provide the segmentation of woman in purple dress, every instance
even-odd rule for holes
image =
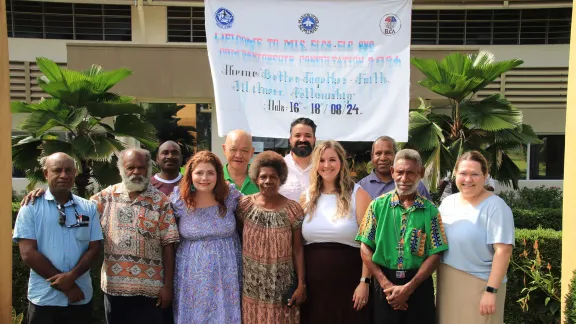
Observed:
[[[185,174],[180,184],[170,196],[176,215],[179,220],[180,243],[177,250],[174,286],[174,316],[176,324],[205,323],[241,323],[241,245],[236,231],[235,212],[241,193],[232,185],[228,185],[224,180],[222,164],[212,152],[202,151],[194,155],[187,164]]]

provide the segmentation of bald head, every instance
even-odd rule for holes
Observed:
[[[166,141],[160,145],[156,159],[158,165],[164,175],[170,175],[173,177],[177,176],[182,163],[183,158],[180,146],[176,142],[172,141]]]
[[[47,181],[51,193],[55,195],[68,195],[73,186],[77,171],[75,165],[74,159],[67,154],[59,152],[60,153],[55,153],[45,158],[43,166],[44,175]]]
[[[223,148],[229,167],[243,172],[247,172],[247,166],[254,153],[254,149],[252,145],[252,135],[243,130],[233,130],[227,134],[226,141],[223,145]]]

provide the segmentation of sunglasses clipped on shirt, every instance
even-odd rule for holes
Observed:
[[[75,217],[76,221],[74,224],[70,225],[66,225],[66,221],[67,217],[66,218],[65,210],[66,206],[59,203],[57,203],[57,208],[60,215],[59,222],[60,225],[67,228],[88,227],[89,225],[89,217],[87,216],[81,215],[77,212],[76,205],[73,199],[71,198],[69,199],[73,202],[71,206],[74,210]]]

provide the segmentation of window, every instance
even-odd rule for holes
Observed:
[[[545,143],[534,145],[530,145],[529,162],[529,179],[540,179],[559,180],[563,179],[564,171],[564,161],[565,139],[565,135],[544,135],[538,137]]]
[[[167,7],[167,18],[168,42],[181,42],[204,43],[206,42],[205,20],[204,7]]]
[[[7,9],[8,37],[51,39],[117,41],[131,41],[131,6],[122,5],[81,4],[42,2],[15,0],[6,0]]]
[[[412,15],[412,44],[419,45],[506,45],[529,44],[569,44],[572,8],[551,8],[549,9],[521,9],[473,10],[413,10]],[[206,42],[204,7],[168,7],[167,15],[168,33],[168,42],[183,42],[202,43]]]
[[[569,44],[572,8],[551,8],[549,9],[524,9],[472,10],[414,10],[412,18],[412,44],[425,45],[492,45],[543,44]]]

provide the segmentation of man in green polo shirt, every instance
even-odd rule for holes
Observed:
[[[253,157],[254,151],[252,144],[252,136],[248,133],[242,130],[233,130],[227,134],[225,143],[222,146],[228,163],[224,165],[224,177],[226,181],[234,184],[238,190],[245,195],[253,194],[259,192],[258,188],[250,179],[248,175],[249,161]]]
[[[359,229],[356,240],[361,242],[361,257],[381,287],[374,292],[374,309],[375,323],[402,324],[436,323],[433,281],[431,275],[436,269],[440,262],[442,252],[449,249],[440,215],[435,205],[418,193],[418,184],[425,174],[421,158],[417,151],[405,148],[396,154],[391,173],[396,185],[396,189],[373,200],[367,210]]]

